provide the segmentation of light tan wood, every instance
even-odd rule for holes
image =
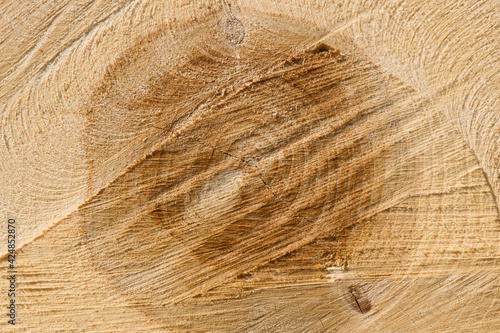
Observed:
[[[252,1],[144,1],[32,2],[0,3],[0,63],[2,119],[0,149],[1,219],[6,231],[8,218],[16,219],[17,319],[15,328],[3,318],[0,331],[60,332],[500,332],[500,160],[500,58],[498,1]],[[7,272],[7,232],[1,233],[2,269]],[[8,304],[7,292],[1,292],[2,304]],[[1,279],[2,290],[8,290],[7,279]]]

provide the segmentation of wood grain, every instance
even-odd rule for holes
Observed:
[[[1,20],[0,103],[3,117],[0,167],[3,221],[14,217],[18,223],[18,323],[16,330],[46,332],[497,332],[500,328],[499,118],[500,84],[498,30],[500,20],[496,0],[482,1],[317,2],[296,0],[283,2],[257,1],[216,2],[148,1],[3,3]],[[6,245],[2,250],[2,267],[7,267]],[[13,329],[5,320],[0,323],[2,332]]]

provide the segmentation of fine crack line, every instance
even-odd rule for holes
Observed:
[[[235,159],[244,164],[248,167],[252,168],[257,171],[259,171],[255,165],[253,165],[244,159],[238,156],[232,154],[217,147],[213,146],[198,139],[190,136],[173,131],[166,130],[173,135],[186,138],[195,141],[200,144],[209,147],[215,151],[219,151],[229,157]],[[260,174],[256,175],[264,185],[267,190],[281,203],[291,212],[292,212],[294,217],[303,219],[309,222],[311,222],[309,219],[299,214],[294,210],[272,190],[271,186],[266,183]]]
[[[351,295],[353,296],[356,303],[358,307],[361,314],[364,314],[362,309],[357,299],[356,294],[352,291],[354,290],[350,290]]]
[[[413,319],[406,311],[402,309],[400,305],[399,304],[397,305],[402,312],[405,313],[406,317],[407,315],[408,317],[413,323],[420,331],[423,331],[416,323]]]

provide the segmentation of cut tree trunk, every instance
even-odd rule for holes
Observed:
[[[143,1],[27,1],[2,3],[0,22],[0,106],[2,113],[0,159],[2,238],[2,308],[16,300],[15,327],[4,314],[0,331],[57,332],[500,332],[500,15],[500,1],[305,1]],[[8,295],[9,285],[8,221],[15,221],[15,296]]]

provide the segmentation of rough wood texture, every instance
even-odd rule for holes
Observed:
[[[0,3],[0,35],[0,106],[2,114],[0,153],[1,218],[4,231],[9,217],[17,220],[17,331],[35,332],[500,332],[500,85],[500,1],[355,1],[136,1],[28,1]],[[7,246],[2,245],[2,269],[7,270]],[[5,318],[0,323],[1,332],[13,329]],[[2,292],[0,299],[7,305],[7,292]],[[7,279],[1,279],[2,290],[7,290]],[[2,232],[2,244],[6,244],[7,232]]]

